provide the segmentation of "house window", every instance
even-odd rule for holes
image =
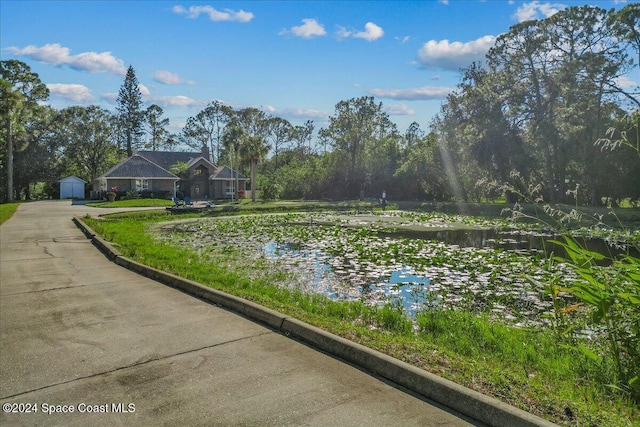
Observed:
[[[234,195],[235,193],[235,187],[233,182],[227,182],[226,191],[226,195]]]
[[[136,191],[138,191],[139,192],[148,190],[148,180],[146,179],[136,179]]]

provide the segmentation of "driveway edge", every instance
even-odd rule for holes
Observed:
[[[525,411],[428,372],[379,352],[249,301],[131,260],[121,255],[111,244],[100,237],[78,217],[74,217],[73,222],[98,249],[113,262],[139,274],[211,303],[241,314],[255,321],[262,323],[283,334],[299,340],[329,354],[347,361],[367,371],[391,381],[417,394],[490,426],[501,427],[521,426],[526,427],[549,427],[558,425]]]

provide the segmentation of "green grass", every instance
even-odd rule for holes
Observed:
[[[91,202],[87,204],[87,206],[96,207],[111,208],[134,207],[151,207],[172,206],[172,200],[160,199],[129,199],[127,200],[122,200],[110,202],[105,201],[95,202]]]
[[[113,242],[124,256],[258,303],[389,355],[562,425],[600,425],[623,426],[640,425],[639,406],[599,381],[607,367],[564,345],[559,335],[547,330],[514,328],[498,323],[484,316],[475,316],[465,312],[442,310],[431,311],[417,316],[417,330],[399,309],[392,306],[372,307],[359,302],[336,302],[322,296],[305,294],[299,291],[278,287],[280,273],[269,272],[264,261],[258,260],[252,265],[232,250],[214,262],[185,247],[155,240],[149,232],[150,227],[159,222],[176,218],[164,211],[146,211],[113,215],[99,220],[85,219],[94,230]],[[244,203],[232,206],[237,213],[278,210],[279,204]],[[228,265],[264,270],[264,277],[251,281],[239,269],[229,269]],[[327,203],[306,203],[309,209],[327,208]],[[345,203],[341,209],[359,209],[354,204]],[[223,208],[219,210],[226,214],[232,211]]]
[[[19,203],[6,203],[4,204],[0,204],[0,224],[1,224],[8,220],[14,213],[17,209],[19,205]]]

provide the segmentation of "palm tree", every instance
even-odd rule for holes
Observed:
[[[222,138],[222,143],[225,149],[232,155],[234,160],[231,166],[233,172],[234,163],[237,171],[238,166],[238,159],[240,146],[243,145],[243,141],[247,136],[241,127],[235,125],[231,125],[226,128]],[[238,174],[236,171],[235,184],[235,192],[238,192],[239,183]],[[232,194],[232,199],[235,197]]]
[[[240,148],[240,154],[243,159],[250,162],[251,172],[252,203],[256,201],[256,193],[257,181],[256,179],[257,165],[259,161],[265,158],[270,148],[265,142],[264,138],[260,136],[247,136],[242,141]]]

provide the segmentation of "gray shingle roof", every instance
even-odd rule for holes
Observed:
[[[170,167],[180,162],[187,164],[192,160],[202,156],[200,152],[182,152],[160,151],[139,151],[137,154],[149,160],[166,170],[170,170]]]
[[[221,180],[228,180],[235,179],[237,176],[239,180],[247,180],[246,176],[233,170],[226,166],[219,166],[209,179],[212,180],[218,179]]]
[[[151,161],[135,153],[133,156],[121,162],[101,176],[105,178],[155,178],[178,179],[178,177],[170,172]]]

